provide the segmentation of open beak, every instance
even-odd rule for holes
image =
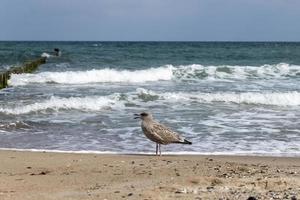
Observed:
[[[141,119],[140,114],[134,114],[135,118],[134,116],[134,119],[140,119],[140,117]]]

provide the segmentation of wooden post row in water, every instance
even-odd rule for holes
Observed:
[[[31,61],[25,62],[22,66],[18,67],[16,67],[12,68],[7,71],[0,73],[0,89],[7,87],[9,78],[11,74],[30,73],[34,71],[38,68],[39,65],[46,63],[46,58],[44,57]]]

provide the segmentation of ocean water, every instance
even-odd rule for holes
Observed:
[[[161,147],[163,152],[193,154],[230,154],[300,156],[300,43],[211,42],[0,42],[0,71],[20,64],[25,60],[37,58],[43,54],[48,56],[47,63],[40,66],[36,73],[12,75],[8,88],[0,90],[0,148],[25,149],[37,149],[61,151],[82,151],[126,153],[155,153],[155,144],[145,138],[141,130],[139,121],[134,119],[134,114],[149,110],[156,119],[184,135],[194,145],[185,145],[173,144]],[[51,56],[53,48],[60,48],[62,52],[61,58]]]

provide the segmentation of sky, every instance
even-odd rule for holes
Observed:
[[[300,41],[300,0],[0,0],[0,40],[77,41]]]

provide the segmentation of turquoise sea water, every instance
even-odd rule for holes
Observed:
[[[23,61],[40,57],[43,53],[48,56],[47,63],[43,65],[33,74],[12,75],[10,82],[10,87],[0,91],[0,148],[67,150],[77,151],[82,150],[93,151],[134,152],[154,152],[155,145],[146,139],[139,126],[139,122],[133,119],[133,114],[145,111],[151,111],[155,118],[181,133],[194,143],[190,146],[174,145],[163,147],[163,151],[183,153],[262,154],[300,156],[300,124],[299,120],[300,102],[300,43],[250,42],[0,42],[0,71],[22,63]],[[60,48],[63,53],[60,57],[51,56],[54,48]]]

